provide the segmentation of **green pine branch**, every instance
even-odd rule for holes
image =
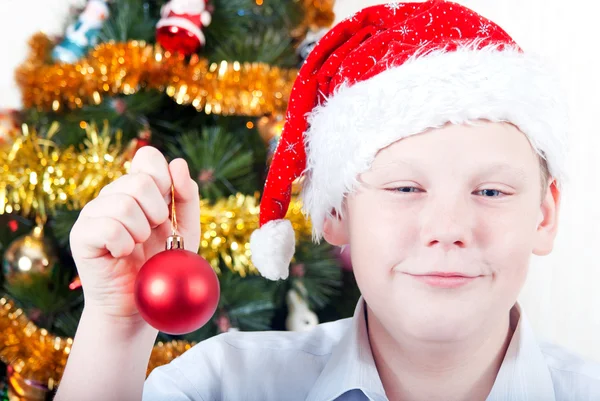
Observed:
[[[68,287],[73,277],[71,269],[62,267],[58,262],[50,270],[49,274],[36,272],[22,273],[21,277],[4,283],[4,291],[22,307],[26,310],[27,314],[38,326],[46,329],[50,332],[58,335],[71,336],[75,335],[76,324],[72,323],[78,319],[78,315],[73,314],[73,310],[82,310],[83,296],[81,289],[72,290]]]
[[[232,60],[242,62],[263,62],[271,65],[284,66],[294,66],[298,61],[294,50],[291,45],[292,41],[287,32],[275,29],[267,26],[266,28],[256,28],[253,34],[246,36],[237,36],[229,38],[225,41],[216,39],[216,47],[211,59],[216,60]]]
[[[277,283],[266,280],[259,276],[248,276],[243,278],[227,269],[224,269],[221,277],[222,289],[220,305],[230,318],[233,327],[236,327],[243,331],[248,331],[269,330],[275,307],[274,299]]]
[[[142,40],[150,42],[154,42],[155,32],[155,26],[159,18],[159,9],[150,2],[143,0],[117,0],[110,4],[110,10],[111,14],[103,26],[99,38],[101,42],[115,41],[120,42],[124,42],[130,40]]]
[[[127,96],[105,97],[100,105],[86,105],[80,109],[71,110],[67,113],[41,112],[35,109],[26,110],[24,120],[35,127],[48,127],[54,122],[59,122],[60,130],[52,139],[61,146],[65,146],[80,144],[85,137],[85,132],[81,127],[82,122],[98,122],[107,121],[111,129],[123,131],[123,139],[125,143],[137,136],[138,132],[147,127],[151,128],[158,121],[154,118],[148,118],[149,114],[154,116],[166,101],[172,102],[166,95],[153,91],[143,90],[135,94]]]
[[[256,175],[252,168],[254,160],[253,151],[245,148],[244,144],[235,133],[228,132],[217,126],[203,129],[201,133],[192,131],[181,135],[177,144],[167,144],[167,149],[171,157],[181,157],[187,160],[192,176],[199,185],[201,196],[206,199],[213,201],[239,192],[247,194],[251,194],[259,188]]]
[[[213,24],[206,28],[207,45],[204,53],[210,60],[217,61],[226,60],[244,62],[261,62],[284,67],[294,67],[298,62],[289,32],[302,20],[301,9],[297,1],[283,0],[272,0],[266,1],[259,7],[253,0],[220,0],[215,2],[215,12],[213,16]]]
[[[71,230],[77,219],[80,213],[80,210],[69,210],[65,208],[58,208],[54,214],[52,219],[49,223],[57,243],[61,247],[65,249],[69,249],[69,237]]]
[[[296,249],[296,253],[291,265],[291,273],[290,285],[295,288],[299,289],[300,282],[306,290],[308,303],[313,310],[318,310],[323,308],[330,302],[332,298],[340,294],[340,290],[342,286],[342,273],[339,261],[334,255],[334,251],[333,247],[325,242],[318,244],[304,241],[299,243]],[[295,268],[299,268],[302,275],[299,276],[294,274]],[[284,294],[280,294],[282,302],[285,300]]]
[[[337,295],[331,298],[326,306],[317,312],[320,322],[331,321],[351,317],[353,314],[356,306],[361,294],[352,271],[342,270],[342,290]]]

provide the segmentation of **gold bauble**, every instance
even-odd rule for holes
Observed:
[[[282,115],[275,115],[273,116],[264,116],[258,119],[256,126],[259,133],[261,137],[265,144],[269,145],[272,141],[278,139],[281,135],[285,121]]]
[[[43,230],[41,226],[37,226],[31,233],[22,237],[18,238],[9,245],[4,255],[3,268],[5,278],[9,284],[15,283],[29,279],[32,274],[49,274],[50,270],[57,259],[56,255],[51,245],[43,236]]]
[[[267,163],[269,166],[275,152],[281,136],[285,122],[284,116],[278,114],[276,115],[270,115],[259,118],[256,124],[257,129],[263,141],[268,148],[267,157]]]

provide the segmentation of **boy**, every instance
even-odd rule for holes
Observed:
[[[130,174],[107,186],[98,198],[85,207],[71,234],[72,248],[84,289],[86,305],[56,400],[434,400],[591,400],[600,398],[600,366],[579,359],[561,348],[538,344],[516,299],[526,277],[530,254],[550,254],[557,231],[561,185],[564,180],[566,119],[561,95],[543,66],[522,51],[500,27],[459,4],[438,1],[419,3],[391,3],[367,8],[333,28],[317,45],[301,70],[291,95],[284,132],[272,163],[261,204],[261,228],[251,236],[253,263],[269,279],[285,278],[294,250],[294,232],[285,217],[293,181],[304,173],[303,201],[314,226],[314,236],[337,246],[351,244],[353,266],[362,295],[353,318],[320,325],[310,332],[227,333],[202,342],[168,365],[154,370],[144,385],[144,374],[156,333],[136,312],[131,291],[137,269],[162,247],[169,230],[168,197],[171,184],[176,187],[181,233],[192,250],[198,246],[198,191],[182,159],[169,164],[150,146],[137,151]]]

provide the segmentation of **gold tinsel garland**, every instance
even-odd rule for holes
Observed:
[[[259,227],[259,195],[249,196],[238,194],[218,201],[211,206],[205,201],[201,201],[201,238],[200,253],[219,273],[219,259],[223,260],[226,266],[244,278],[248,273],[253,274],[258,272],[252,264],[250,259],[251,255],[249,242],[251,233]],[[291,202],[286,218],[291,222],[297,237],[297,241],[301,238],[310,238],[312,229],[310,223],[301,212],[302,205],[295,197]]]
[[[79,209],[98,194],[102,187],[123,174],[129,163],[122,150],[119,132],[116,137],[113,143],[107,124],[100,133],[94,124],[86,124],[86,136],[81,150],[72,146],[62,150],[52,139],[58,129],[58,124],[54,123],[44,135],[39,135],[36,130],[24,125],[22,135],[17,137],[10,148],[0,150],[0,214],[17,212],[27,217],[33,217],[43,224],[49,213],[54,211],[58,205],[65,205],[72,209]]]
[[[17,307],[12,300],[5,296],[0,299],[0,358],[4,363],[9,365],[21,376],[27,379],[41,383],[51,389],[57,385],[63,373],[65,365],[73,343],[73,339],[56,336],[51,334],[46,330],[38,327],[28,319],[23,310]],[[158,342],[153,348],[148,366],[147,375],[156,367],[166,364],[193,346],[194,343],[182,341],[175,341],[166,343]]]
[[[72,343],[72,339],[67,339],[52,335],[45,330],[39,328],[27,318],[22,309],[16,307],[10,299],[3,297],[0,301],[0,331],[1,335],[0,350],[0,357],[4,363],[11,365],[17,373],[31,380],[42,383],[52,389],[62,374]]]
[[[212,63],[194,54],[188,63],[184,57],[164,51],[158,46],[139,41],[120,43],[109,42],[98,45],[84,58],[73,64],[58,63],[46,64],[48,54],[53,45],[46,35],[39,33],[33,36],[30,41],[31,52],[27,60],[17,69],[16,79],[23,95],[23,105],[28,108],[32,106],[45,111],[79,108],[86,104],[100,104],[104,95],[132,94],[142,89],[154,89],[165,92],[179,104],[191,105],[210,114],[257,116],[284,112],[293,83],[297,75],[297,69],[282,69],[262,63],[250,63],[228,62]]]

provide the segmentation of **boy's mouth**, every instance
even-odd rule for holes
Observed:
[[[433,287],[442,288],[458,288],[473,282],[481,276],[474,276],[456,272],[430,272],[423,274],[406,274],[423,283]]]

